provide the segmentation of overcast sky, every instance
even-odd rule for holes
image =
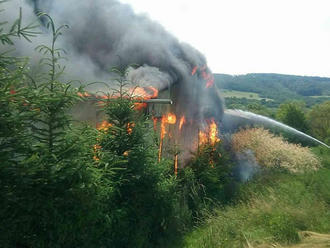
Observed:
[[[330,0],[190,0],[121,0],[121,2],[129,3],[137,13],[145,13],[160,23],[180,40],[189,43],[199,50],[206,56],[209,65],[213,72],[233,74],[242,74],[256,72],[269,72],[300,75],[330,76]]]

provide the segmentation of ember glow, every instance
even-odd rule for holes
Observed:
[[[198,135],[199,141],[199,145],[202,145],[208,143],[208,138],[206,133],[202,131],[199,131],[199,137]]]
[[[176,122],[176,115],[172,113],[168,113],[167,116],[167,123],[170,124],[175,124]]]
[[[200,131],[199,132],[199,145],[208,144],[208,143],[213,146],[215,146],[220,140],[218,137],[218,129],[217,125],[214,120],[215,119],[212,119],[209,125],[205,131],[206,132]]]
[[[141,98],[145,100],[147,99],[156,98],[158,95],[158,91],[155,87],[149,86],[147,87],[136,87],[129,90],[130,95],[133,99],[137,98],[137,99]]]
[[[94,154],[93,158],[95,161],[99,161],[100,160],[98,156],[97,157],[98,152],[101,148],[101,146],[97,144],[96,143],[93,147],[93,150]]]
[[[132,134],[134,126],[135,126],[135,123],[128,123],[127,126],[127,132],[128,134]]]
[[[158,161],[162,160],[161,159],[162,154],[163,142],[165,136],[167,132],[166,131],[166,124],[175,124],[176,122],[176,115],[172,113],[168,113],[167,115],[163,115],[161,119],[160,141],[158,157]]]
[[[197,72],[198,66],[195,66],[193,69],[191,74],[192,76]]]
[[[185,116],[182,116],[179,123],[179,130],[181,131],[184,124],[186,123]]]
[[[214,82],[214,77],[212,73],[210,72],[206,72],[206,67],[202,72],[202,76],[203,78],[206,82],[206,88],[209,88],[213,86]]]
[[[78,96],[83,97],[89,97],[92,95],[87,92],[78,92],[78,94],[77,92]]]
[[[174,160],[174,169],[175,175],[177,175],[178,167],[178,154],[176,154]]]
[[[122,98],[128,98],[132,100],[133,102],[135,101],[134,105],[136,110],[140,110],[147,107],[147,104],[142,101],[151,99],[159,97],[158,96],[158,90],[154,87],[150,86],[146,86],[148,87],[136,87],[125,90],[124,91]],[[93,97],[99,99],[116,99],[120,97],[118,94],[110,95],[111,94],[105,95],[99,95],[93,94],[86,92],[77,92],[78,96],[83,97]],[[104,102],[100,101],[98,106],[103,106]]]
[[[220,139],[218,137],[218,129],[217,125],[214,120],[212,120],[210,125],[209,128],[209,137],[211,145],[213,145],[213,147],[216,143],[220,142]]]
[[[196,73],[198,70],[200,74],[203,79],[205,80],[206,84],[206,88],[211,88],[213,86],[214,82],[214,77],[212,73],[209,70],[205,64],[203,67],[199,68],[196,66],[194,67],[191,73],[192,76],[196,74]]]
[[[100,123],[96,125],[96,128],[100,131],[102,131],[106,133],[108,130],[108,129],[113,125],[105,120]],[[93,146],[93,150],[94,154],[93,158],[95,161],[99,161],[98,152],[102,147],[98,144],[96,144]],[[99,138],[96,139],[99,141]]]
[[[157,123],[158,119],[156,117],[152,116],[153,124],[153,128],[155,132],[157,129]]]
[[[99,130],[103,131],[107,131],[109,128],[110,127],[113,125],[105,120],[99,124],[97,124],[96,128]]]

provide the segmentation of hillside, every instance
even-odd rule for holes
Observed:
[[[295,174],[276,171],[261,174],[245,184],[240,185],[239,194],[233,204],[218,208],[210,214],[191,232],[186,235],[181,245],[188,248],[201,247],[209,248],[216,247],[238,247],[259,248],[282,247],[323,247],[329,247],[329,232],[330,228],[329,215],[329,210],[330,197],[329,193],[330,171],[330,159],[328,151],[324,148],[317,148],[313,151],[322,159],[323,167],[321,170]]]
[[[258,94],[259,98],[269,99],[273,99],[273,102],[268,101],[267,105],[270,107],[276,107],[281,102],[294,99],[305,101],[308,106],[310,106],[330,99],[330,78],[320,77],[301,76],[266,73],[251,73],[253,74],[240,75],[214,74],[216,84],[218,88],[223,89],[242,92],[250,92]],[[225,93],[224,98],[233,98],[233,96]],[[244,98],[237,95],[236,98]],[[252,100],[259,100],[257,99],[249,99]]]

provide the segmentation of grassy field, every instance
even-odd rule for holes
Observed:
[[[218,247],[298,247],[328,247],[323,244],[329,245],[329,236],[325,235],[317,236],[318,234],[312,238],[301,237],[303,232],[310,231],[325,234],[330,234],[330,155],[328,150],[319,148],[314,150],[319,156],[323,158],[323,168],[315,172],[310,172],[302,174],[293,174],[275,171],[265,174],[242,186],[236,199],[231,206],[220,207],[212,214],[208,217],[206,221],[186,236],[183,242],[183,247],[203,247],[207,248]]]
[[[221,89],[220,91],[222,96],[226,98],[227,97],[245,98],[247,99],[260,100],[265,99],[267,101],[272,101],[272,99],[266,98],[261,98],[259,94],[252,92],[234,91],[236,90]]]

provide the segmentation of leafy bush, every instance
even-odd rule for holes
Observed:
[[[305,132],[309,130],[307,123],[305,115],[303,110],[304,106],[304,102],[288,102],[280,105],[277,111],[276,115],[277,119],[284,123],[301,131]]]
[[[307,118],[312,134],[316,137],[329,143],[330,141],[330,101],[326,101],[326,102],[314,106],[310,111],[307,116],[309,118]]]
[[[315,170],[320,167],[320,163],[316,156],[307,148],[295,144],[291,144],[283,140],[283,138],[275,136],[268,131],[262,128],[253,128],[251,129],[242,130],[232,135],[232,144],[234,152],[241,152],[248,149],[253,151],[257,162],[261,165],[270,168],[281,168],[293,172],[301,172],[307,170]]]
[[[232,164],[229,157],[228,152],[224,150],[222,143],[216,143],[215,145],[207,144],[201,145],[190,162],[187,164],[185,168],[180,171],[179,176],[181,188],[181,197],[185,199],[184,205],[186,204],[193,217],[192,222],[199,221],[201,216],[207,209],[209,210],[220,204],[226,204],[229,200],[231,196],[230,190],[228,190],[229,184],[231,180],[231,168]]]

